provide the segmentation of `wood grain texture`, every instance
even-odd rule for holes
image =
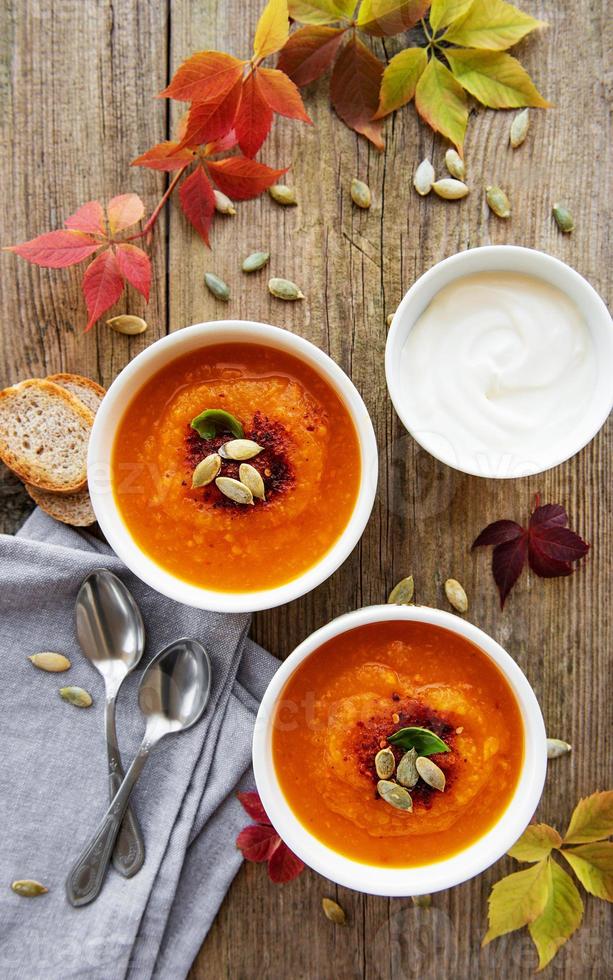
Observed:
[[[611,424],[576,458],[536,479],[488,482],[454,472],[425,454],[405,432],[391,408],[384,377],[385,319],[417,276],[446,255],[476,245],[507,242],[542,248],[570,263],[610,300],[610,145],[611,27],[607,3],[589,0],[524,2],[520,4],[551,27],[519,45],[518,54],[556,109],[533,113],[529,139],[518,152],[508,149],[509,114],[476,110],[471,116],[466,152],[470,196],[458,204],[419,198],[411,190],[411,172],[426,154],[441,172],[445,144],[417,121],[413,108],[398,112],[386,126],[387,153],[381,155],[342,126],[329,110],[326,81],[306,90],[314,128],[282,120],[259,157],[272,166],[293,165],[287,180],[298,188],[299,207],[283,210],[266,196],[240,205],[237,217],[216,220],[210,253],[187,227],[174,202],[159,227],[154,246],[155,281],[146,335],[128,340],[101,326],[83,337],[84,309],[78,290],[79,270],[46,271],[3,255],[0,384],[55,371],[79,371],[107,384],[135,353],[168,330],[229,315],[264,320],[299,333],[323,348],[352,376],[372,415],[380,450],[380,486],[373,514],[360,545],[332,579],[297,603],[255,616],[254,637],[283,657],[309,632],[346,610],[384,599],[394,582],[412,571],[418,602],[446,607],[441,583],[451,574],[463,582],[470,598],[469,618],[499,640],[520,663],[537,692],[550,734],[570,740],[574,754],[552,764],[538,816],[563,827],[578,796],[611,786],[611,705],[612,439]],[[2,18],[1,127],[5,155],[0,202],[3,243],[16,242],[57,226],[82,201],[135,189],[152,207],[164,178],[127,168],[132,157],[171,131],[166,104],[153,99],[180,61],[194,50],[216,47],[247,57],[261,0],[168,0],[168,4],[127,0],[4,0]],[[284,888],[269,884],[262,866],[246,865],[237,877],[191,973],[191,980],[278,978],[453,978],[526,977],[536,964],[528,937],[514,933],[480,950],[490,885],[513,866],[508,858],[473,882],[435,897],[431,910],[415,909],[409,901],[371,898],[338,888],[309,872]],[[581,572],[567,580],[545,581],[525,573],[501,614],[485,554],[470,556],[469,544],[483,524],[499,517],[524,518],[536,490],[544,500],[561,501],[593,548]],[[547,976],[567,979],[612,974],[611,907],[588,897],[583,930],[556,958]],[[13,530],[30,505],[13,478],[3,473],[0,491],[2,530]],[[493,181],[506,188],[514,206],[513,219],[505,223],[490,215],[479,188]],[[265,288],[269,273],[294,279],[308,298],[291,306],[271,298]],[[272,251],[271,268],[249,277],[241,275],[239,258],[262,246]],[[562,198],[577,219],[574,235],[562,237],[550,218],[551,203]],[[233,288],[230,306],[218,303],[202,286],[206,269],[221,275]],[[355,175],[369,183],[375,201],[369,213],[352,207],[348,186]],[[321,896],[334,896],[348,912],[349,927],[336,929],[321,913]],[[131,294],[120,308],[142,314],[141,302]],[[384,42],[389,57],[402,43]]]

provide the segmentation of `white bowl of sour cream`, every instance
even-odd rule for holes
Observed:
[[[604,302],[586,280],[566,264],[542,252],[515,246],[487,246],[462,252],[440,262],[414,283],[402,300],[394,316],[386,346],[386,374],[388,389],[398,416],[417,442],[437,459],[465,473],[490,478],[515,478],[536,474],[564,462],[585,446],[597,433],[613,408],[613,323]]]

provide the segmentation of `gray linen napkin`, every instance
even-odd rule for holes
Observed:
[[[108,547],[89,534],[69,529],[36,510],[16,537],[0,536],[0,976],[9,980],[39,976],[55,980],[82,977],[105,980],[185,977],[241,862],[233,841],[247,819],[236,799],[236,789],[250,784],[251,737],[258,703],[279,662],[246,637],[250,617],[198,611],[160,596],[129,573]],[[74,910],[65,899],[64,882],[69,869],[94,830],[107,805],[106,753],[103,736],[103,682],[78,649],[74,628],[74,601],[83,577],[103,565],[118,574],[134,594],[146,622],[147,646],[143,664],[170,641],[186,634],[202,640],[211,657],[214,672],[211,698],[203,720],[189,732],[166,738],[153,753],[131,798],[145,837],[146,863],[135,877],[126,881],[111,868],[98,900]],[[145,725],[137,706],[138,670],[125,681],[118,700],[117,726],[124,765],[130,762],[141,740]],[[35,670],[26,656],[48,649],[64,653],[73,661],[70,673],[58,675]],[[63,701],[56,692],[67,683],[88,689],[95,700],[92,709],[78,709]],[[47,885],[49,894],[25,900],[8,889],[12,880],[31,877]]]

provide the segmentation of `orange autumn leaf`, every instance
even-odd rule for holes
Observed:
[[[426,13],[430,5],[430,0],[362,0],[359,10],[357,21],[358,28],[368,34],[379,37],[392,36],[408,30],[420,21]]]
[[[179,198],[182,210],[189,221],[208,246],[209,243],[209,230],[215,210],[215,200],[213,190],[207,175],[200,164],[182,183],[179,189]]]
[[[312,125],[312,121],[306,112],[300,93],[295,83],[281,70],[264,68],[258,68],[257,75],[260,89],[269,107],[276,113],[292,119],[296,119]]]
[[[107,206],[107,212],[110,232],[111,236],[135,224],[140,221],[144,214],[144,204],[138,195],[134,193],[128,193],[111,198]]]
[[[179,169],[192,160],[194,156],[193,151],[187,147],[179,151],[179,142],[167,140],[155,145],[131,162],[130,166],[141,166],[158,171],[169,172]]]
[[[334,28],[323,26],[305,26],[292,33],[279,55],[277,67],[292,79],[297,86],[304,86],[321,77],[332,64],[341,44],[347,28]]]
[[[218,161],[208,161],[207,166],[212,178],[219,189],[234,200],[245,200],[257,196],[273,184],[285,173],[287,169],[275,169],[253,160],[243,157],[234,156]]]
[[[205,102],[194,103],[190,108],[183,138],[178,145],[178,151],[187,147],[196,147],[204,143],[220,138],[233,128],[240,104],[242,93],[242,80],[238,80],[231,89]]]
[[[253,48],[255,58],[261,60],[281,49],[287,40],[289,32],[289,17],[287,0],[269,0],[257,24]]]
[[[353,36],[341,51],[332,71],[330,91],[332,103],[336,112],[349,128],[365,136],[381,151],[385,147],[381,136],[382,122],[373,119],[378,107],[380,87],[384,66],[357,37]]]
[[[95,258],[85,271],[82,284],[89,315],[86,331],[90,330],[97,319],[118,300],[122,293],[124,285],[124,281],[115,255],[110,247]]]
[[[242,76],[244,62],[228,54],[208,50],[196,53],[182,63],[175,73],[169,85],[157,97],[167,97],[182,101],[205,101],[218,98],[229,91]]]
[[[235,128],[240,148],[247,157],[254,157],[269,133],[273,119],[273,112],[263,94],[259,79],[259,71],[254,71],[249,74],[244,82],[241,103],[235,122]]]
[[[76,212],[65,220],[64,224],[67,229],[90,233],[96,235],[106,236],[106,225],[104,209],[101,203],[95,199],[79,207]]]

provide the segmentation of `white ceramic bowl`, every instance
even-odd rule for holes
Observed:
[[[417,442],[432,455],[451,467],[472,475],[494,478],[514,478],[536,474],[564,462],[588,444],[605,422],[613,406],[613,324],[605,304],[593,288],[580,274],[558,259],[539,251],[511,245],[497,245],[474,248],[456,254],[438,263],[418,279],[404,296],[395,313],[387,339],[385,361],[387,385],[395,410],[406,428]],[[517,272],[539,278],[555,286],[571,298],[585,318],[595,347],[598,372],[597,381],[589,403],[580,407],[581,418],[561,453],[543,464],[530,459],[509,458],[503,451],[481,455],[474,466],[459,464],[453,446],[443,433],[426,432],[414,418],[403,396],[407,381],[403,376],[400,356],[410,331],[437,293],[454,280],[468,275],[489,271]]]
[[[541,796],[546,772],[546,733],[539,705],[528,681],[514,660],[492,638],[470,623],[450,613],[429,607],[381,605],[365,608],[343,615],[312,634],[284,661],[267,688],[257,716],[253,742],[253,761],[256,784],[265,809],[272,823],[284,841],[306,864],[325,877],[341,885],[366,893],[389,896],[413,896],[435,892],[457,885],[480,873],[501,857],[519,838],[532,817]],[[431,623],[455,632],[476,644],[500,669],[515,695],[523,721],[525,748],[523,765],[515,792],[507,808],[498,821],[485,835],[464,850],[451,857],[429,865],[409,868],[381,868],[359,862],[339,854],[311,835],[294,814],[281,791],[274,768],[272,752],[272,734],[275,709],[287,681],[302,661],[323,644],[339,634],[366,624],[394,620],[407,620]]]
[[[190,606],[223,612],[247,612],[278,606],[311,591],[331,575],[349,555],[361,536],[371,513],[377,485],[378,461],[375,435],[366,407],[352,382],[330,357],[310,342],[281,328],[261,323],[238,320],[222,320],[190,326],[177,331],[157,341],[134,358],[118,376],[109,389],[96,416],[89,444],[88,465],[88,484],[94,510],[99,524],[113,550],[138,577],[162,594]],[[117,508],[111,486],[111,456],[117,427],[131,399],[146,381],[171,360],[208,345],[234,342],[263,344],[288,352],[308,364],[334,388],[348,410],[356,428],[360,446],[362,474],[357,501],[347,526],[330,550],[303,574],[281,586],[256,592],[236,593],[221,592],[196,586],[174,576],[146,555],[134,541]]]

